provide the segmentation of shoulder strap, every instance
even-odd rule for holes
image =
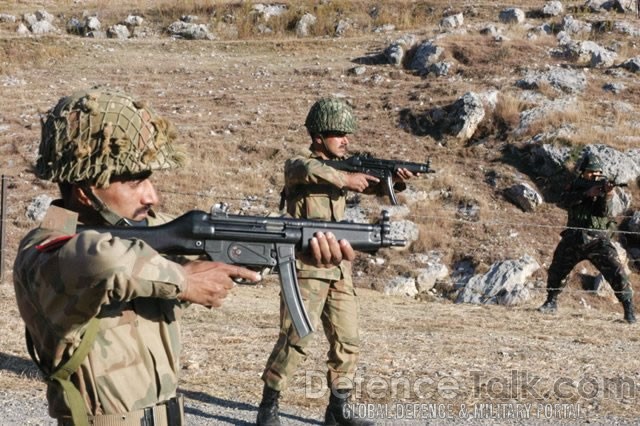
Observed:
[[[95,317],[89,321],[88,326],[77,349],[67,361],[57,367],[53,373],[48,374],[41,364],[34,347],[32,338],[28,330],[25,327],[25,333],[28,351],[32,359],[43,373],[48,382],[56,381],[62,388],[67,406],[70,409],[74,425],[81,426],[89,426],[88,416],[83,398],[79,391],[69,379],[72,374],[76,372],[82,362],[87,356],[93,345],[99,328],[99,319]]]

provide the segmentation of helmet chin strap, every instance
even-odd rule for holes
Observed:
[[[328,158],[331,159],[335,158],[335,155],[328,149],[325,138],[322,134],[319,134],[318,136],[322,142],[323,152],[324,150],[323,154]]]
[[[91,202],[92,206],[98,213],[109,225],[122,226],[143,227],[148,225],[148,222],[146,218],[138,221],[122,217],[109,208],[107,206],[92,190],[89,186],[85,185],[81,187],[83,192]]]

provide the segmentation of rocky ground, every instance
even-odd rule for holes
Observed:
[[[277,212],[284,160],[308,144],[302,123],[309,107],[319,96],[340,95],[352,103],[361,123],[353,140],[354,150],[369,150],[379,157],[431,162],[437,173],[413,180],[392,220],[412,222],[419,235],[406,251],[383,250],[375,256],[361,255],[355,266],[360,298],[363,347],[355,402],[381,424],[468,423],[585,424],[635,423],[640,418],[637,327],[621,323],[621,307],[607,293],[597,297],[581,287],[597,273],[586,263],[575,269],[556,316],[543,316],[534,311],[543,301],[546,270],[566,217],[556,194],[582,148],[597,141],[631,157],[639,135],[635,124],[638,83],[634,72],[615,66],[593,67],[553,55],[563,16],[571,13],[580,21],[610,24],[611,31],[591,31],[571,35],[617,51],[616,65],[638,56],[637,34],[615,29],[620,21],[633,30],[638,24],[635,15],[577,10],[583,2],[566,2],[564,15],[549,18],[536,13],[544,1],[519,6],[528,12],[522,25],[504,24],[499,21],[500,5],[481,1],[451,9],[450,2],[432,2],[428,20],[378,32],[361,27],[341,36],[316,34],[300,37],[292,33],[233,38],[228,31],[207,40],[179,40],[162,32],[177,16],[120,1],[116,12],[106,7],[102,14],[111,25],[133,13],[164,20],[146,37],[124,39],[88,38],[62,32],[41,36],[17,34],[17,23],[0,21],[0,169],[8,178],[4,281],[1,286],[0,403],[4,409],[0,424],[48,424],[43,385],[28,357],[11,283],[11,264],[20,237],[38,222],[25,215],[36,196],[56,196],[55,186],[37,181],[29,170],[37,155],[41,115],[63,95],[92,85],[108,85],[138,95],[175,123],[192,162],[176,175],[159,174],[155,181],[163,196],[162,210],[175,214],[226,200],[235,211],[258,215]],[[262,287],[238,287],[221,310],[191,309],[185,321],[182,390],[187,397],[188,424],[242,424],[253,420],[261,391],[260,374],[277,334],[277,281],[272,275]],[[513,307],[452,303],[457,266],[468,265],[474,275],[487,273],[495,262],[521,258],[527,254],[540,266],[522,282],[529,295]],[[323,391],[325,338],[319,334],[310,357],[282,399],[287,424],[319,423],[328,397]],[[497,90],[501,99],[468,140],[439,134],[427,125],[438,108],[450,105],[469,91],[488,93]],[[387,46],[410,32],[417,40],[438,39],[453,66],[448,76],[422,75],[407,68],[372,62]],[[431,291],[419,291],[412,297],[382,294],[388,283],[397,276],[415,279],[420,257],[429,255],[446,267],[446,277]],[[532,90],[515,85],[532,71],[542,75],[555,68],[583,72],[585,85],[569,96],[546,82]],[[550,176],[532,169],[526,154],[548,143],[565,157],[567,169]],[[533,211],[524,211],[505,198],[505,189],[524,181],[545,198]],[[386,199],[361,198],[362,219],[372,219],[388,206]],[[63,29],[69,18],[83,14],[57,2],[44,3]],[[33,2],[0,2],[0,13],[32,13],[44,6]],[[628,208],[617,217],[623,223],[637,210],[638,187],[630,178]],[[466,19],[459,29],[444,30],[439,19],[462,11]],[[525,121],[541,105],[565,105],[562,113],[548,111],[537,121]],[[82,8],[96,14],[101,3],[85,1]],[[546,24],[556,28],[549,34],[532,29]],[[484,35],[479,31],[493,24],[501,31]],[[602,89],[606,83],[617,83],[618,93]],[[624,233],[622,242],[634,242],[635,234]],[[207,10],[201,9],[200,22],[207,20]]]
[[[359,373],[356,378],[356,407],[371,414],[378,424],[514,424],[609,424],[613,422],[632,422],[638,415],[636,400],[639,365],[637,358],[627,355],[640,349],[635,329],[620,321],[620,314],[593,309],[562,307],[556,317],[536,313],[534,303],[514,308],[494,306],[458,305],[443,301],[427,303],[395,296],[381,297],[377,291],[360,289],[363,350]],[[194,307],[190,309],[185,328],[185,348],[181,389],[187,398],[188,424],[244,424],[253,422],[261,392],[260,374],[277,334],[277,283],[270,279],[264,287],[237,287],[221,309],[210,310]],[[20,349],[15,347],[13,354],[3,348],[1,380],[5,383],[0,399],[4,408],[2,424],[47,424],[43,385]],[[312,356],[304,363],[289,389],[284,392],[281,405],[286,424],[317,424],[322,418],[327,399],[324,383],[324,358],[327,342],[320,332],[311,349]],[[18,327],[19,320],[5,321],[3,328]],[[2,297],[11,296],[5,285]]]

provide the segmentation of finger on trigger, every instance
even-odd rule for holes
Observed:
[[[237,277],[247,280],[251,282],[256,282],[260,281],[261,277],[259,273],[245,268],[238,268],[237,274],[238,273]]]

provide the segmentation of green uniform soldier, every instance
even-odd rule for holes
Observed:
[[[14,282],[18,308],[26,325],[27,347],[46,378],[49,414],[62,425],[184,425],[182,398],[176,393],[181,345],[180,326],[183,309],[190,303],[218,307],[232,286],[235,277],[255,281],[260,277],[255,271],[215,262],[183,259],[167,260],[142,241],[114,238],[110,234],[91,231],[76,233],[76,224],[138,226],[161,224],[171,218],[154,213],[153,207],[159,200],[150,178],[152,171],[180,167],[184,157],[174,146],[175,129],[151,108],[125,94],[107,89],[91,89],[62,98],[47,114],[43,123],[37,170],[38,177],[58,183],[62,197],[53,203],[40,227],[33,230],[21,241],[14,268]]]
[[[305,124],[311,138],[310,155],[290,158],[285,164],[285,185],[283,196],[288,214],[296,218],[339,221],[344,219],[347,191],[383,193],[377,178],[362,173],[345,173],[323,164],[320,160],[340,159],[346,155],[349,142],[347,135],[356,132],[356,120],[350,107],[343,101],[333,98],[324,98],[317,101],[310,109]],[[358,305],[351,275],[351,259],[342,261],[338,266],[321,268],[300,257],[296,264],[301,294],[314,329],[321,323],[329,343],[327,383],[331,393],[325,416],[325,425],[347,425],[370,424],[361,420],[350,418],[345,408],[352,392],[354,378],[360,351],[360,341],[358,327]],[[306,349],[313,335],[301,339],[292,327],[291,320],[281,302],[280,334],[266,365],[262,378],[265,384],[257,418],[258,425],[279,425],[278,402],[280,394],[300,363],[307,357]],[[397,189],[406,186],[403,181],[414,175],[403,168],[397,175]]]
[[[568,208],[567,228],[561,233],[562,238],[555,250],[548,272],[547,289],[547,300],[538,310],[545,313],[553,313],[557,311],[557,298],[566,284],[565,279],[576,264],[587,259],[597,268],[612,287],[624,310],[624,319],[629,323],[636,323],[633,300],[633,291],[623,265],[611,240],[611,235],[616,223],[611,218],[613,184],[603,176],[603,169],[600,159],[592,153],[583,159],[579,169],[581,175],[573,181],[564,195]]]

